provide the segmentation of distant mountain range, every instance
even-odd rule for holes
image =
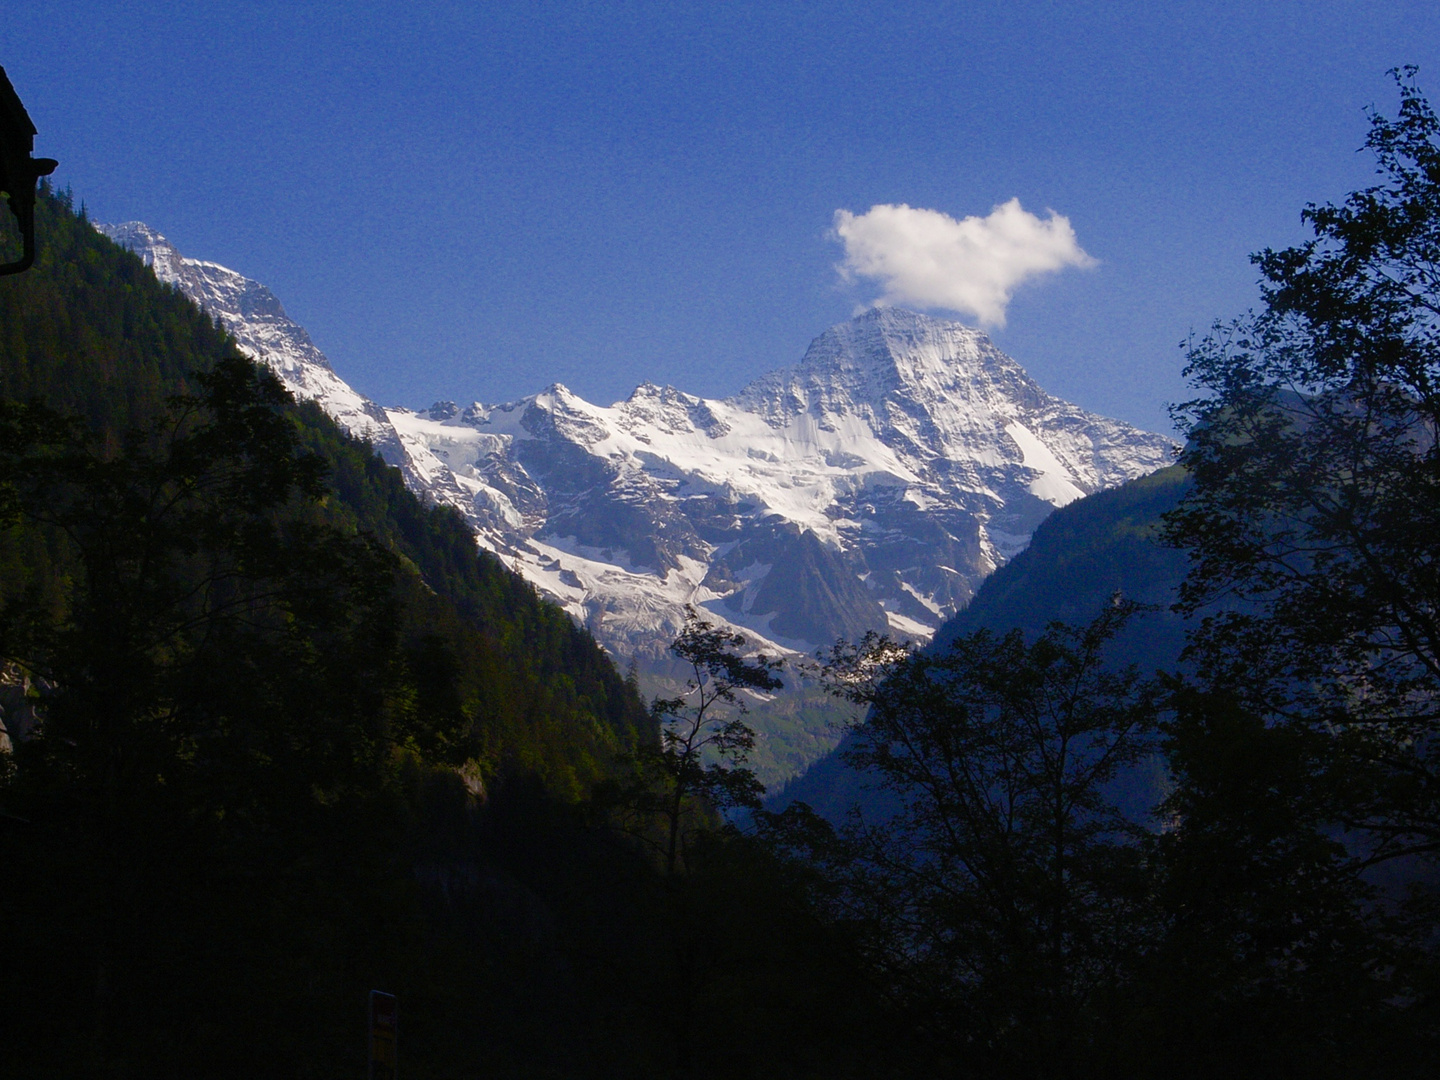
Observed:
[[[681,625],[685,604],[695,604],[773,648],[803,652],[875,629],[926,639],[970,599],[985,576],[1025,548],[1034,529],[1054,508],[1170,464],[1172,440],[1087,412],[1046,393],[975,328],[899,309],[874,310],[822,333],[797,366],[762,377],[732,397],[717,401],[646,383],[610,407],[590,404],[559,384],[515,402],[493,405],[440,402],[427,409],[382,408],[348,386],[266,287],[214,263],[186,258],[149,226],[133,222],[97,228],[141,256],[158,275],[221,319],[243,348],[270,366],[299,398],[315,400],[353,434],[368,438],[417,493],[460,510],[487,547],[559,603],[616,655],[658,661]]]

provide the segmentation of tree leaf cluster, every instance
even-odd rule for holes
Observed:
[[[891,795],[867,814],[856,809],[821,852],[838,884],[837,909],[855,925],[916,1024],[981,1076],[1017,1069],[1057,1076],[1089,1055],[1110,990],[1126,979],[1116,967],[1136,967],[1157,927],[1148,892],[1143,828],[1123,815],[1110,790],[1117,777],[1154,749],[1160,697],[1158,687],[1131,668],[1112,671],[1101,662],[1104,649],[1136,613],[1138,605],[1117,599],[1083,630],[1056,622],[1028,643],[1019,629],[998,637],[984,630],[955,638],[947,648],[914,652],[881,638],[833,650],[827,671],[838,692],[868,707],[868,716],[845,751],[847,762]]]

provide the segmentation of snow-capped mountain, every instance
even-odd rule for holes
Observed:
[[[1170,463],[1170,439],[1091,414],[1048,395],[982,333],[966,326],[898,309],[878,309],[822,333],[797,366],[762,377],[731,398],[712,401],[647,383],[610,407],[592,405],[560,385],[503,405],[439,403],[427,410],[381,409],[348,387],[266,288],[216,264],[186,259],[152,229],[134,222],[100,229],[143,256],[156,272],[223,320],[242,347],[270,365],[298,397],[315,399],[351,432],[368,438],[422,496],[457,507],[475,527],[481,544],[499,554],[618,654],[660,658],[692,603],[784,649],[803,651],[873,629],[926,637],[970,598],[982,577],[1023,548],[1035,526],[1056,506]]]

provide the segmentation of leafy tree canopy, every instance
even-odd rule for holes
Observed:
[[[1370,832],[1381,855],[1440,846],[1440,744],[1433,736],[1440,697],[1440,275],[1440,120],[1414,83],[1414,68],[1394,72],[1402,97],[1397,120],[1373,114],[1368,141],[1382,181],[1337,205],[1309,206],[1303,214],[1316,236],[1300,246],[1255,256],[1264,278],[1265,311],[1218,329],[1191,350],[1187,372],[1204,395],[1178,409],[1190,439],[1181,460],[1194,478],[1193,488],[1169,519],[1169,539],[1190,552],[1191,568],[1180,598],[1185,611],[1220,604],[1192,638],[1191,651],[1209,678],[1246,696],[1252,710],[1328,727],[1343,760],[1368,766],[1377,785],[1347,815]]]
[[[1134,952],[1152,929],[1144,909],[1143,829],[1125,818],[1113,798],[1110,782],[1150,750],[1158,703],[1154,687],[1131,670],[1107,668],[1104,648],[1136,613],[1136,605],[1116,599],[1084,629],[1054,624],[1029,644],[1019,630],[999,637],[983,630],[957,638],[943,651],[910,653],[881,638],[834,651],[827,671],[841,693],[871,708],[846,757],[896,796],[898,806],[888,821],[855,816],[843,831],[837,864],[854,917],[871,927],[878,956],[934,1027],[972,1058],[977,1071],[1026,1065],[1046,1075],[1085,1054],[1106,987],[1116,983],[1115,963]]]

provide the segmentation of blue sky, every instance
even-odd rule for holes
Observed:
[[[1183,396],[1181,339],[1256,302],[1252,250],[1301,240],[1300,209],[1371,182],[1364,108],[1394,109],[1387,67],[1419,63],[1421,84],[1440,99],[1440,5],[1404,2],[820,4],[548,3],[60,3],[9,9],[0,27],[0,57],[40,129],[36,152],[61,159],[57,175],[100,221],[146,220],[189,255],[215,260],[269,284],[355,387],[386,404],[513,399],[557,380],[600,404],[619,399],[644,378],[714,397],[732,393],[757,374],[797,360],[812,337],[887,291],[884,278],[836,271],[848,251],[836,234],[836,212],[899,204],[954,219],[983,218],[1014,198],[1042,223],[1067,220],[1077,254],[1048,275],[1016,278],[994,338],[1053,393],[1150,428],[1166,426],[1164,403]]]

